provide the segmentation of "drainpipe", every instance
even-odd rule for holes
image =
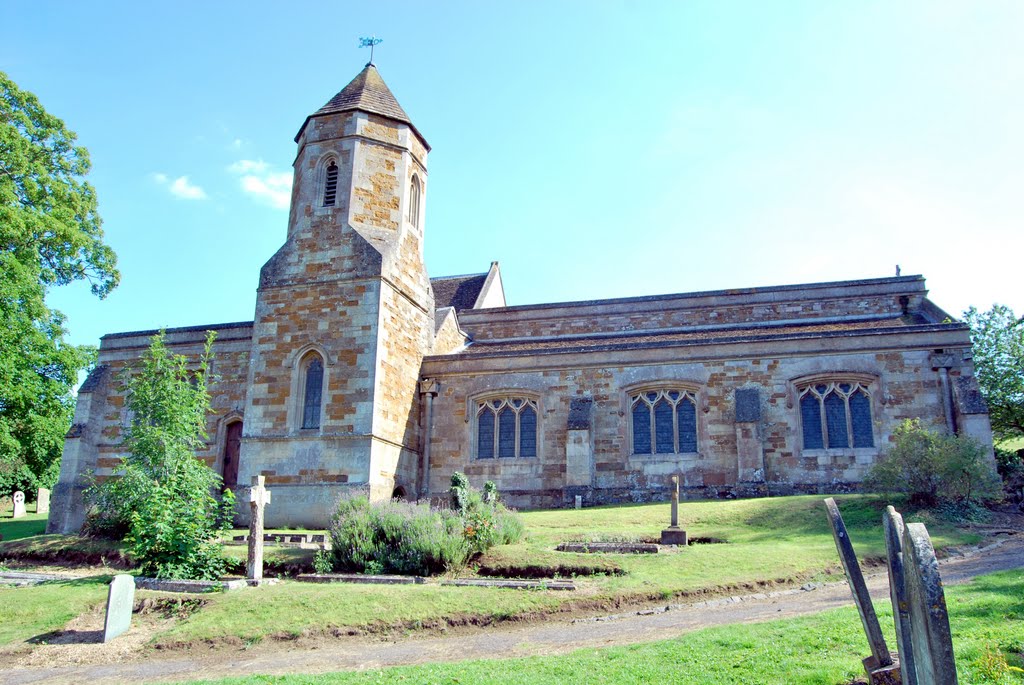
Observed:
[[[424,426],[422,432],[423,437],[422,456],[419,484],[417,489],[418,499],[426,496],[429,502],[430,472],[430,456],[432,437],[433,413],[432,407],[434,398],[438,393],[439,384],[434,379],[425,379],[420,382],[420,392],[425,400],[425,407]]]

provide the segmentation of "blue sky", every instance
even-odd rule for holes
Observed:
[[[77,285],[55,290],[49,302],[66,313],[72,342],[94,344],[107,332],[252,319],[258,270],[284,240],[294,136],[304,119],[348,83],[368,59],[357,38],[375,33],[384,39],[374,59],[383,77],[432,147],[426,209],[426,262],[432,276],[480,272],[499,259],[510,304],[614,297],[894,275],[925,274],[933,300],[955,315],[968,306],[1004,302],[1024,314],[1021,268],[1024,207],[1024,4],[1015,0],[978,2],[347,2],[288,4],[276,2],[87,3],[8,0],[0,10],[0,68],[67,122],[90,150],[107,240],[118,253],[123,284],[102,302]]]

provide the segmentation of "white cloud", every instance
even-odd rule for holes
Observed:
[[[187,175],[180,176],[172,181],[166,174],[157,172],[152,175],[154,181],[160,185],[167,185],[170,193],[180,198],[190,200],[197,200],[206,199],[207,195],[201,187],[190,182]]]
[[[240,185],[243,191],[255,197],[260,201],[276,209],[287,209],[290,205],[292,181],[292,172],[274,172],[270,165],[262,160],[239,160],[228,167],[229,171],[240,176]]]

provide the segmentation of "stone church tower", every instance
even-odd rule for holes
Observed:
[[[237,483],[244,486],[253,475],[264,474],[275,489],[275,519],[327,521],[342,490],[366,489],[372,498],[388,498],[394,492],[414,494],[419,450],[417,385],[422,357],[434,344],[434,297],[423,260],[423,222],[427,180],[427,144],[371,63],[323,107],[308,117],[298,132],[292,199],[286,242],[261,270],[255,314]]]

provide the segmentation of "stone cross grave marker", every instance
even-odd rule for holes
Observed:
[[[872,671],[892,666],[893,662],[882,634],[878,619],[876,614],[843,519],[833,498],[824,499],[826,505],[835,543],[870,647],[872,656],[865,660],[864,665],[873,682],[878,682]]]
[[[903,546],[904,524],[902,516],[890,504],[883,515],[883,524],[886,543],[888,573],[890,592],[903,685],[918,685],[915,672],[914,657],[911,648],[909,604],[906,596]]]
[[[25,499],[24,491],[15,491],[13,497],[13,509],[12,518],[18,518],[26,516]]]
[[[37,492],[36,509],[36,513],[48,513],[50,508],[50,490],[46,488],[39,488]]]
[[[933,547],[925,526],[921,523],[908,523],[904,528],[902,541],[905,580],[904,584],[906,600],[909,611],[910,639],[909,650],[912,654],[914,682],[921,685],[957,685],[957,677],[949,622],[943,588]]]
[[[130,625],[134,601],[135,587],[134,579],[131,575],[119,574],[114,577],[109,586],[103,637],[103,642],[106,643],[127,631]]]
[[[671,513],[670,526],[662,531],[661,536],[661,544],[687,546],[687,538],[686,531],[679,528],[678,521],[679,489],[679,477],[675,475],[671,477],[672,486]]]
[[[263,558],[264,514],[265,506],[271,503],[271,491],[265,488],[265,476],[259,475],[252,478],[252,485],[250,489],[250,507],[251,513],[248,546],[247,571],[247,578],[258,581],[263,578]]]

